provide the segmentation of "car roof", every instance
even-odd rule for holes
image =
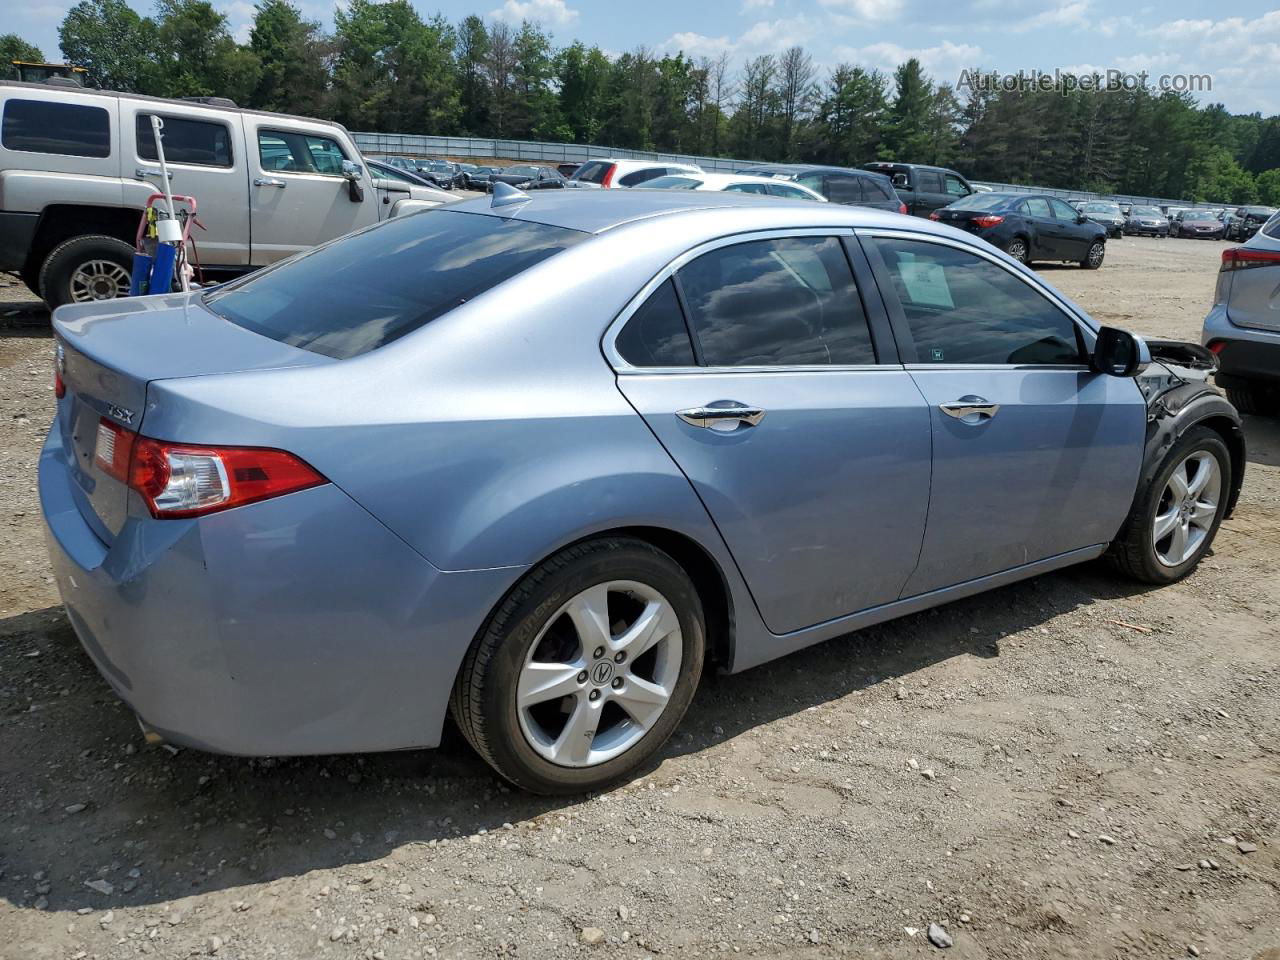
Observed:
[[[833,172],[868,177],[876,177],[887,179],[883,174],[874,171],[830,165],[814,164],[760,163],[744,167],[737,172],[747,174],[758,174],[777,173],[794,174],[808,172]]]
[[[487,197],[451,204],[449,209],[505,217],[598,234],[635,222],[655,218],[724,210],[728,212],[754,207],[752,226],[761,229],[783,228],[824,224],[844,228],[861,226],[936,231],[935,224],[914,217],[908,225],[901,215],[871,208],[833,204],[815,204],[812,200],[769,197],[735,192],[647,189],[590,190],[572,189],[551,191],[530,191],[527,201],[495,207]]]
[[[68,94],[107,98],[136,100],[165,105],[186,110],[199,111],[231,112],[252,115],[296,119],[340,129],[346,132],[346,127],[338,122],[309,116],[253,109],[245,107],[206,103],[178,98],[165,98],[125,92],[83,87],[53,86],[43,83],[20,81],[0,80],[0,88],[9,87],[21,88],[38,93]]]

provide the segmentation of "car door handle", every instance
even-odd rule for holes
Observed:
[[[253,182],[255,186],[265,186],[283,188],[287,186],[286,182],[280,179],[274,178],[256,178]]]
[[[988,420],[996,415],[1000,408],[1000,404],[988,402],[984,398],[974,395],[966,395],[957,400],[940,404],[939,409],[948,415],[963,422],[975,424]]]
[[[765,410],[729,401],[714,405],[689,408],[677,411],[676,415],[685,422],[695,427],[710,428],[723,423],[740,422],[748,426],[757,426],[765,416]]]
[[[160,170],[150,170],[140,167],[135,169],[134,176],[138,179],[146,179],[152,177],[158,177],[162,174]],[[168,179],[172,180],[174,175],[172,171],[168,171]]]

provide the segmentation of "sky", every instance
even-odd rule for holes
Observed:
[[[643,45],[654,51],[716,56],[727,50],[737,65],[750,57],[799,44],[811,52],[823,75],[841,61],[889,70],[910,57],[918,58],[935,81],[956,84],[967,67],[1007,74],[1040,71],[1149,73],[1147,83],[1155,88],[1165,76],[1209,75],[1211,90],[1192,91],[1202,103],[1221,102],[1233,113],[1280,114],[1280,11],[1273,0],[1239,0],[1221,7],[1198,0],[1175,0],[1129,4],[1091,0],[769,0],[647,0],[643,3],[571,0],[411,0],[425,17],[440,12],[454,22],[471,13],[518,23],[523,19],[540,22],[561,45],[576,38],[615,54]],[[58,58],[57,27],[75,0],[1,0],[0,33],[12,31],[41,47],[47,56]],[[239,38],[246,38],[254,9],[251,0],[213,0]],[[295,0],[307,15],[331,27],[333,0]],[[151,12],[148,0],[128,0],[141,13]]]

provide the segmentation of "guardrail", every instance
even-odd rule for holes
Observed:
[[[512,140],[493,138],[475,138],[386,133],[354,132],[352,136],[363,153],[371,155],[396,155],[409,157],[502,158],[548,164],[571,163],[579,164],[594,158],[634,159],[694,164],[709,172],[732,172],[763,161],[634,150],[598,145]],[[1105,200],[1114,202],[1192,208],[1212,208],[1235,205],[1200,203],[1169,198],[1097,193],[1083,190],[981,181],[971,181],[994,191],[1044,194],[1069,199]]]

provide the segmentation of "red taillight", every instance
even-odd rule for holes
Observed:
[[[66,394],[66,386],[60,371],[55,370],[54,390],[56,399],[62,399]]]
[[[1226,345],[1226,341],[1219,340],[1209,342],[1207,347],[1215,356],[1220,355]]]
[[[601,182],[601,186],[604,188],[610,188],[612,183],[613,178],[617,169],[617,164],[610,165]]]
[[[1280,263],[1280,251],[1256,249],[1245,247],[1236,247],[1223,250],[1221,257],[1221,271],[1230,271]]]
[[[101,444],[104,426],[115,433],[112,476],[125,479],[117,474],[121,449],[127,447],[131,453],[127,460],[127,484],[142,496],[153,516],[159,518],[193,517],[248,504],[324,484],[328,481],[310,466],[290,453],[274,449],[176,444],[129,434],[104,419],[98,432]]]
[[[937,211],[932,211],[929,215],[928,219],[932,221],[940,221],[940,217]],[[899,211],[905,214],[905,205],[902,205],[903,209]]]
[[[987,228],[995,226],[1003,222],[1005,218],[999,215],[984,215],[973,219],[972,223],[981,228]]]
[[[904,202],[900,202],[899,207],[899,213],[905,216],[908,212],[908,208]],[[933,219],[932,214],[930,219]]]

